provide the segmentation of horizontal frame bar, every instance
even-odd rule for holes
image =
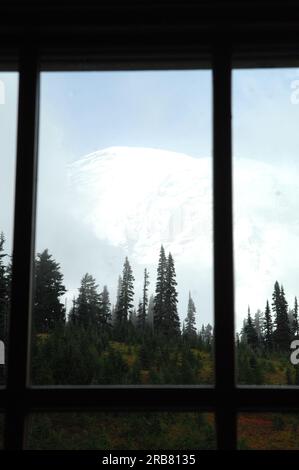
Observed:
[[[276,388],[272,387],[248,387],[237,388],[227,396],[213,388],[183,388],[174,390],[167,388],[128,389],[110,388],[103,389],[93,388],[66,387],[62,388],[44,388],[28,389],[23,392],[15,392],[14,397],[27,412],[39,410],[57,410],[61,408],[68,410],[78,409],[82,411],[93,409],[119,409],[168,410],[172,409],[183,410],[200,410],[215,411],[217,406],[225,406],[226,401],[230,399],[230,407],[236,412],[250,410],[263,411],[299,411],[299,388],[283,387]],[[0,409],[5,409],[12,397],[7,389],[1,389],[0,394]]]

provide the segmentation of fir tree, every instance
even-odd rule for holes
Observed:
[[[115,311],[116,313],[119,307],[120,298],[122,286],[122,277],[121,274],[118,278],[117,291],[116,298]]]
[[[187,337],[192,338],[196,337],[196,323],[195,314],[196,310],[194,302],[191,296],[191,292],[189,292],[188,308],[187,312],[187,316],[185,320],[184,329],[184,333]]]
[[[98,324],[102,325],[109,325],[112,323],[111,306],[110,300],[109,293],[107,286],[106,285],[103,287],[103,291],[100,293],[99,300]]]
[[[53,260],[47,249],[37,255],[35,265],[35,290],[33,316],[35,329],[36,333],[45,333],[53,330],[56,326],[65,322],[65,306],[60,302],[60,298],[66,291],[65,287],[63,284],[63,276],[60,270],[60,265]]]
[[[154,295],[151,295],[149,299],[148,309],[147,314],[147,323],[151,330],[153,328],[154,322],[154,307],[155,303],[154,299]]]
[[[129,320],[130,322],[134,327],[137,326],[137,313],[135,308],[132,308],[134,309],[130,310],[129,315]]]
[[[144,274],[143,292],[142,307],[142,313],[141,318],[139,314],[139,322],[144,326],[146,322],[147,311],[148,307],[148,293],[149,279],[149,275],[147,270],[145,267]]]
[[[274,286],[272,307],[275,314],[275,324],[276,328],[273,334],[273,338],[275,342],[279,349],[284,350],[290,349],[289,348],[290,341],[291,337],[290,328],[288,317],[288,305],[286,300],[284,291],[283,286],[280,287],[278,282],[276,281]]]
[[[254,318],[254,326],[258,336],[258,340],[260,344],[262,343],[263,329],[263,315],[261,311],[259,310],[256,311]]]
[[[84,328],[93,327],[97,325],[99,321],[100,313],[100,296],[98,292],[98,286],[95,280],[91,274],[86,273],[81,280],[81,284],[79,290],[79,294],[75,302],[75,308],[72,317],[73,322],[83,327]]]
[[[165,302],[166,284],[167,266],[167,262],[165,252],[163,245],[162,245],[160,250],[159,263],[158,261],[157,276],[156,289],[154,303],[154,327],[155,331],[160,331],[164,323],[165,319]]]
[[[263,328],[263,334],[264,340],[266,347],[270,349],[272,347],[273,333],[273,325],[270,307],[269,305],[269,301],[267,300],[264,317]]]
[[[126,257],[124,265],[120,292],[116,315],[117,317],[117,323],[119,327],[125,325],[129,318],[129,313],[133,306],[134,290],[134,278],[130,264],[128,258]]]
[[[247,344],[253,348],[256,348],[258,345],[258,335],[256,330],[250,313],[250,309],[248,307],[248,314],[246,324],[244,328],[244,333],[246,337],[246,340]]]
[[[162,330],[169,336],[178,335],[180,334],[180,321],[179,316],[177,310],[178,296],[176,288],[177,284],[176,280],[176,276],[174,262],[172,255],[169,253],[167,261],[166,273],[165,294],[165,321],[162,326]]]
[[[147,321],[146,315],[144,312],[144,303],[140,300],[138,305],[137,314],[137,323],[138,329],[144,331],[146,324],[146,319]]]

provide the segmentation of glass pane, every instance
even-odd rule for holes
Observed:
[[[36,247],[35,298],[33,317],[33,350],[32,379],[35,384],[210,384],[213,380],[212,346],[213,342],[212,313],[212,189],[211,162],[211,71],[151,72],[42,73],[41,85],[38,203]]]
[[[299,414],[295,413],[290,414],[286,413],[241,413],[238,418],[238,448],[241,450],[299,450]]]
[[[117,450],[178,449],[182,450],[189,449],[215,449],[215,432],[213,415],[205,413],[171,413],[161,412],[159,413],[65,413],[41,414],[35,414],[31,416],[29,428],[28,449],[37,450],[99,450],[104,449]]]
[[[0,72],[0,386],[4,384],[5,380],[5,354],[7,343],[7,330],[10,301],[11,263],[13,228],[14,196],[15,180],[16,144],[17,110],[18,88],[18,73]]]
[[[236,311],[238,362],[238,380],[240,384],[248,384],[295,385],[299,384],[299,370],[296,350],[297,344],[292,342],[298,335],[298,296],[297,267],[299,263],[299,220],[297,215],[299,207],[299,196],[298,187],[299,167],[297,129],[299,112],[298,99],[298,69],[255,69],[234,71],[233,78],[234,182],[234,222],[236,289]]]

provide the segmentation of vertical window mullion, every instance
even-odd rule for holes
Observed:
[[[39,76],[37,54],[35,47],[27,45],[20,50],[19,65],[19,97],[17,143],[17,156],[14,229],[13,258],[12,291],[11,308],[9,326],[8,358],[7,371],[7,383],[8,399],[6,411],[5,430],[5,448],[13,450],[22,449],[24,440],[26,410],[25,409],[24,393],[27,385],[29,364],[32,271],[33,263],[34,239],[37,161],[37,136]]]
[[[231,58],[229,46],[215,48],[213,60],[213,177],[214,207],[214,283],[215,329],[215,382],[217,398],[216,416],[218,449],[236,449],[236,417],[233,402],[235,383],[234,315],[233,255],[232,178],[232,141],[231,118]]]

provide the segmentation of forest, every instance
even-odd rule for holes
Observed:
[[[178,288],[176,279],[175,262],[171,253],[166,253],[162,245],[158,257],[154,295],[149,296],[149,272],[144,270],[142,292],[135,292],[135,279],[129,259],[125,257],[118,281],[116,299],[111,299],[107,284],[99,288],[95,278],[89,273],[84,274],[78,287],[78,294],[73,299],[71,308],[67,310],[63,298],[67,291],[60,266],[47,249],[37,254],[35,260],[32,322],[31,379],[34,385],[113,385],[158,384],[163,385],[213,384],[213,327],[209,324],[198,327],[200,317],[190,291],[184,320],[181,321],[178,311]],[[249,307],[241,329],[236,335],[237,375],[239,384],[299,385],[299,367],[295,367],[289,362],[291,340],[298,335],[298,304],[296,296],[290,308],[283,285],[275,280],[271,302],[265,298],[265,308],[252,314]],[[0,339],[7,343],[12,267],[5,249],[5,236],[0,234]],[[213,420],[206,414],[200,413],[188,417],[196,423],[193,430],[200,434],[202,448],[212,448],[215,444],[213,434]],[[45,422],[48,433],[46,441],[53,438],[51,429],[57,420],[57,414],[53,417],[40,417],[35,420],[35,431]],[[166,422],[176,422],[175,413],[162,415],[153,417],[165,430]],[[188,420],[181,413],[179,420],[182,432]],[[33,432],[35,447],[43,446],[38,441],[41,433]],[[84,420],[94,424],[94,417],[86,415]],[[190,436],[184,446],[190,446],[194,436]],[[134,418],[127,415],[125,428]],[[66,431],[62,442],[69,442]],[[1,381],[5,383],[5,373],[3,369]],[[247,449],[246,438],[240,443]],[[80,420],[76,414],[72,415],[75,422]],[[139,294],[138,304],[134,301]],[[148,423],[153,418],[147,417]]]

